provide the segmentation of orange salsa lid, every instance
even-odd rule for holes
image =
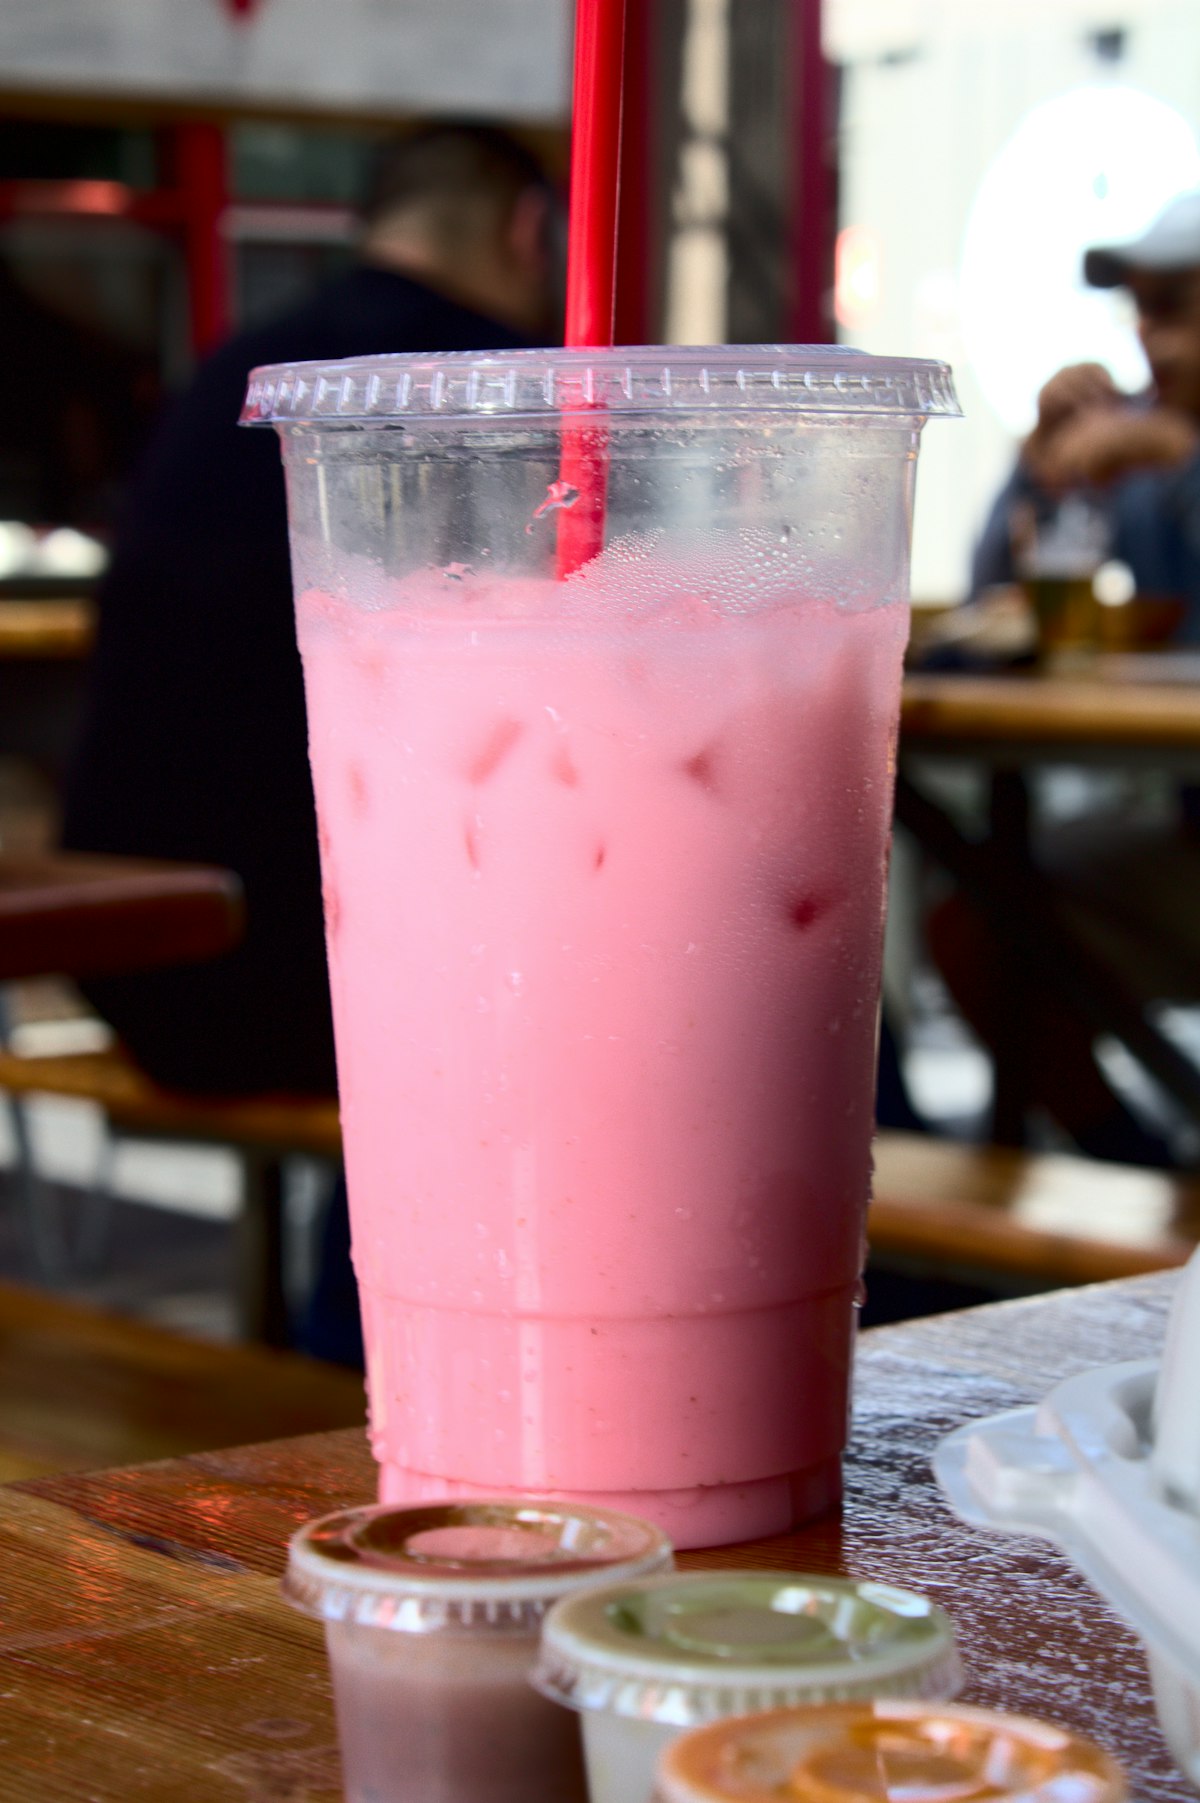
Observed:
[[[719,1721],[685,1734],[665,1751],[659,1770],[660,1803],[1004,1803],[1125,1803],[1128,1793],[1120,1770],[1100,1747],[1053,1724],[965,1707],[886,1700],[872,1703],[789,1708]]]

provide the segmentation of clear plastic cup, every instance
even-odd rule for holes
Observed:
[[[684,1546],[781,1532],[838,1498],[869,1181],[882,928],[917,441],[927,415],[957,411],[945,366],[871,358],[838,348],[765,347],[389,357],[255,372],[244,418],[277,425],[282,438],[317,807],[354,1257],[363,1308],[372,1432],[384,1501],[507,1492],[563,1495],[653,1518]]]
[[[575,1723],[537,1694],[528,1682],[543,1614],[553,1602],[612,1574],[660,1571],[671,1566],[671,1545],[652,1525],[604,1511],[505,1501],[404,1509],[377,1507],[332,1514],[301,1529],[291,1540],[284,1593],[297,1608],[323,1620],[333,1681],[346,1798],[356,1803],[584,1803],[583,1769]]]
[[[934,1708],[911,1702],[883,1701],[872,1704],[781,1710],[719,1723],[682,1736],[667,1749],[660,1763],[656,1803],[941,1803],[1122,1803],[1129,1795],[1120,1769],[1100,1747],[1057,1726],[1026,1718],[951,1705]]]
[[[919,1595],[880,1584],[782,1572],[708,1571],[615,1582],[556,1604],[546,1619],[533,1683],[544,1695],[581,1712],[591,1803],[650,1803],[657,1759],[681,1728],[777,1706],[882,1696],[940,1700],[954,1695],[963,1680],[952,1625],[947,1615]]]

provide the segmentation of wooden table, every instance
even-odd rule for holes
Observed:
[[[277,1590],[287,1537],[298,1524],[322,1511],[363,1502],[372,1494],[373,1472],[361,1433],[340,1432],[106,1473],[38,1480],[0,1490],[0,1800],[4,1803],[135,1803],[184,1798],[190,1803],[333,1803],[341,1794],[321,1628],[285,1607]],[[954,1521],[933,1485],[927,1461],[937,1438],[965,1420],[1033,1400],[1071,1371],[1157,1352],[1174,1277],[1164,1274],[876,1330],[863,1336],[844,1510],[793,1535],[684,1559],[687,1566],[743,1565],[846,1572],[911,1585],[938,1598],[957,1618],[972,1702],[1056,1717],[1098,1738],[1130,1768],[1137,1803],[1195,1803],[1160,1741],[1139,1645],[1059,1555],[1038,1543],[981,1536]]]
[[[1156,1026],[1114,973],[1062,925],[1051,887],[1030,856],[1030,806],[1024,777],[1030,768],[1047,764],[1127,767],[1140,764],[1168,770],[1181,781],[1200,778],[1200,682],[1129,680],[1113,676],[1040,673],[987,677],[952,674],[909,675],[904,682],[901,720],[901,760],[896,789],[895,817],[987,916],[1005,972],[1009,1031],[999,1037],[991,1137],[999,1143],[1022,1144],[1029,1092],[1026,1058],[1029,986],[1036,982],[1097,1034],[1112,1033],[1200,1123],[1200,1071]],[[914,760],[930,757],[973,760],[985,766],[989,776],[988,836],[973,842],[914,778]]]
[[[237,942],[243,923],[241,888],[235,875],[210,867],[139,859],[64,853],[36,855],[0,854],[0,981],[57,972],[76,976],[133,970],[215,956]]]

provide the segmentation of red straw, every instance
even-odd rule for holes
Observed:
[[[624,41],[625,0],[577,0],[576,13],[565,345],[569,347],[610,347],[613,342]],[[607,461],[604,429],[579,427],[564,428],[560,480],[579,495],[559,516],[558,575],[568,576],[601,550],[603,542]]]
[[[610,347],[613,342],[624,38],[625,0],[577,0],[576,15],[565,344],[574,347]]]

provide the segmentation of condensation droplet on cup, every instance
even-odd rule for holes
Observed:
[[[680,1206],[675,1208],[675,1214],[677,1218],[683,1221],[687,1221],[691,1219],[693,1215],[693,1211],[690,1207]]]

